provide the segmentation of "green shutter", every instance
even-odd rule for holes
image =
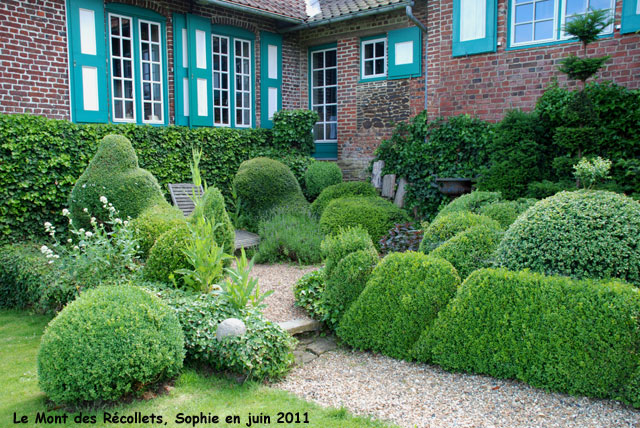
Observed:
[[[260,90],[261,98],[261,127],[266,128],[272,128],[273,122],[269,117],[270,97],[270,93],[278,92],[275,101],[276,105],[275,112],[282,109],[282,35],[265,32],[261,32],[260,39],[260,58],[261,62],[260,79],[261,86]],[[270,70],[276,75],[269,76],[269,50],[273,53],[274,49],[278,49],[275,58],[276,64],[275,69]],[[272,98],[270,102],[275,102]]]
[[[402,29],[390,31],[388,34],[388,79],[394,79],[412,77],[421,76],[422,39],[421,32],[418,27],[410,27]]]
[[[103,0],[68,0],[68,19],[70,55],[71,98],[73,120],[77,122],[108,122],[107,72],[105,47],[104,8]],[[81,25],[86,26],[83,33]],[[95,92],[97,96],[90,95]]]
[[[187,114],[190,106],[185,101],[185,95],[187,102],[189,99],[189,87],[188,78],[189,74],[188,61],[188,37],[185,39],[187,28],[185,15],[181,14],[173,14],[173,30],[174,64],[175,122],[176,125],[185,126],[189,126],[189,117]],[[186,91],[185,92],[184,80],[187,79]],[[184,62],[184,55],[187,55],[187,63]],[[183,46],[187,46],[186,52]]]
[[[211,35],[211,24],[208,19],[193,15],[187,15],[188,50],[189,72],[189,122],[191,126],[213,126],[212,80]],[[198,34],[201,34],[202,51],[198,53]],[[201,61],[200,65],[197,61]]]
[[[470,55],[489,52],[496,52],[497,40],[497,0],[486,0],[486,26],[485,37],[477,39],[465,41],[460,41],[461,21],[461,0],[453,0],[453,30],[452,53],[453,57]]]
[[[638,9],[640,9],[640,5],[638,4],[638,0],[623,0],[622,10],[621,27],[620,34],[631,33],[636,32],[640,30],[640,14]]]

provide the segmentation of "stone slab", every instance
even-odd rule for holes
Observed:
[[[292,320],[278,323],[279,326],[292,335],[300,334],[306,332],[313,331],[317,331],[321,329],[321,323],[315,320],[302,319],[300,320]]]
[[[398,182],[394,200],[394,204],[401,208],[404,207],[404,201],[406,193],[407,180],[403,177],[401,178],[400,178]]]
[[[332,338],[320,338],[306,346],[306,350],[318,356],[326,352],[336,349],[337,346],[335,342]]]
[[[395,188],[396,178],[395,174],[388,174],[383,176],[382,183],[382,189],[381,196],[388,198],[393,198],[395,193]]]
[[[371,182],[373,186],[377,189],[381,189],[382,187],[382,170],[384,167],[384,161],[380,160],[373,163],[372,168],[372,175]]]

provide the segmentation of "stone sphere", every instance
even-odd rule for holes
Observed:
[[[246,331],[246,327],[243,321],[239,319],[235,318],[230,318],[221,322],[218,326],[216,333],[216,340],[220,341],[227,337],[242,336]]]

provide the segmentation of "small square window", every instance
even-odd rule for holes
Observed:
[[[382,77],[386,76],[387,72],[387,38],[379,38],[377,39],[367,40],[362,42],[361,49],[361,62],[362,78],[364,79]]]

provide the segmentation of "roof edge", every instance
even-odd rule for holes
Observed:
[[[241,5],[236,3],[224,0],[197,0],[198,3],[203,4],[209,4],[236,10],[261,16],[293,24],[299,24],[304,23],[304,20],[273,12],[268,11],[245,5]]]

